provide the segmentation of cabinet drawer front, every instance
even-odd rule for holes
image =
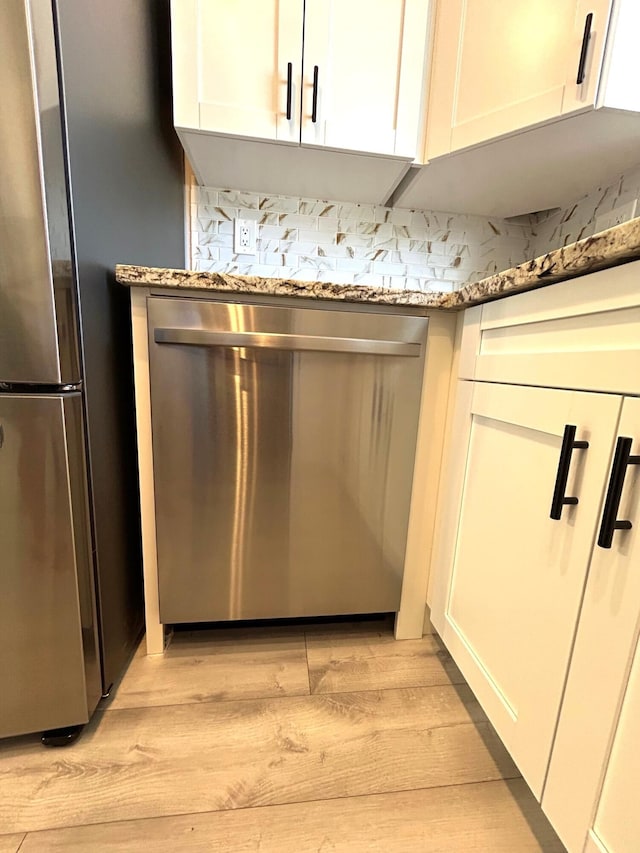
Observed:
[[[471,401],[469,442],[453,567],[445,613],[443,639],[535,794],[540,796],[549,757],[579,608],[620,405],[619,397],[565,391],[477,383]],[[573,451],[565,495],[579,497],[578,505],[564,507],[560,521],[550,520],[550,509],[565,424],[577,425],[576,439],[589,441],[589,448]]]
[[[640,263],[635,262],[541,289],[483,305],[480,322],[466,325],[463,342],[466,354],[463,377],[479,380],[631,394],[640,394]]]

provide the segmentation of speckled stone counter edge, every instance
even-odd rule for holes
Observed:
[[[225,273],[215,273],[118,265],[116,269],[116,279],[123,284],[131,286],[149,286],[183,289],[213,290],[219,292],[299,297],[315,299],[421,307],[441,308],[446,294],[411,290],[395,290],[357,285],[340,285],[323,282],[306,282],[288,279],[265,278]]]
[[[340,285],[322,282],[309,282],[222,273],[213,273],[122,265],[116,266],[116,280],[127,286],[147,286],[182,289],[214,290],[219,292],[287,296],[339,301],[456,310],[519,292],[541,287],[629,261],[640,258],[640,217],[539,257],[513,268],[468,285],[452,293],[428,292],[412,290],[391,290],[361,285]]]
[[[447,295],[443,308],[463,308],[515,293],[533,289],[576,277],[640,258],[640,217],[548,253],[530,261],[472,284],[466,285],[459,290]]]

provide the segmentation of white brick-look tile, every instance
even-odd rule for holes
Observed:
[[[596,218],[634,199],[639,199],[636,215],[640,215],[640,163],[637,167],[617,176],[607,185],[600,185],[579,199],[551,215],[543,218],[535,216],[531,218],[533,236],[531,257],[539,256],[551,250],[590,236],[596,232]]]
[[[479,277],[512,260],[525,261],[528,236],[526,227],[496,220],[434,212],[393,209],[372,205],[275,196],[218,188],[194,187],[191,200],[192,224],[192,264],[200,269],[225,270],[253,274],[269,269],[278,277],[293,276],[344,283],[371,284],[388,287],[412,287],[428,289],[437,282],[443,291],[459,286],[473,276]],[[256,256],[238,255],[233,251],[233,220],[235,216],[254,219],[258,222]]]
[[[261,194],[221,188],[193,187],[190,206],[191,220],[192,265],[195,269],[388,287],[448,291],[530,259],[545,252],[594,233],[596,216],[640,195],[640,165],[605,186],[598,187],[559,212],[544,218],[539,215],[508,220],[435,211],[395,209],[372,205]],[[253,257],[233,253],[233,217],[251,218],[257,222],[257,253]]]

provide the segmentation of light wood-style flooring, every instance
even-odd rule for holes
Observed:
[[[230,853],[356,853],[375,850],[383,853],[559,852],[564,850],[451,659],[435,636],[396,643],[388,618],[362,621],[176,632],[164,657],[147,658],[140,649],[111,697],[104,701],[76,744],[62,749],[44,749],[36,736],[0,741],[0,853],[164,851]]]

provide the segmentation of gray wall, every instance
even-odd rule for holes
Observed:
[[[56,0],[66,110],[80,304],[93,515],[105,661],[104,686],[115,680],[141,627],[142,600],[139,513],[136,466],[131,355],[131,338],[127,291],[115,282],[113,271],[117,262],[182,268],[184,261],[182,154],[171,124],[169,9],[166,0],[115,0],[88,4],[83,0]]]

